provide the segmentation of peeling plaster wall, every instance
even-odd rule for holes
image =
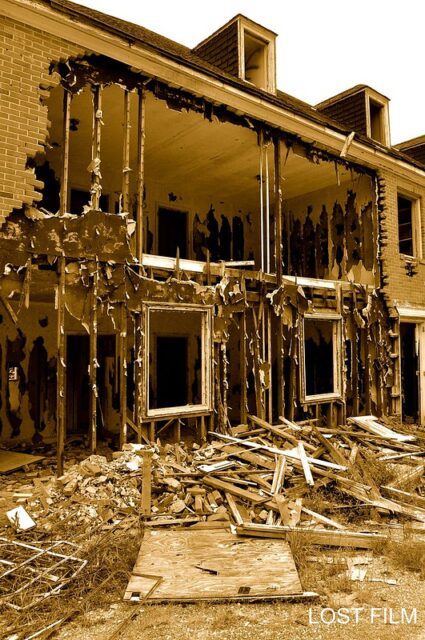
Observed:
[[[299,264],[291,264],[290,273],[296,271],[298,275],[306,275],[313,277],[350,280],[367,284],[374,284],[375,280],[374,270],[376,249],[376,240],[369,231],[374,223],[375,194],[371,178],[366,175],[356,175],[352,181],[318,190],[301,196],[284,201],[283,206],[289,251],[289,257],[298,255]],[[317,225],[323,226],[323,212],[327,213],[328,241],[320,240]],[[317,273],[318,269],[317,265],[324,253],[324,245],[327,246],[328,258],[322,273]],[[306,273],[306,264],[312,264],[315,273]],[[319,242],[325,243],[318,247]]]
[[[42,439],[54,439],[56,431],[56,394],[57,314],[53,304],[31,301],[29,309],[22,308],[19,314],[19,325],[16,327],[1,304],[0,341],[1,399],[0,416],[1,426],[0,437],[2,441],[19,440],[31,440],[36,443]],[[68,314],[66,320],[66,335],[88,335],[79,321]],[[119,414],[116,408],[109,406],[108,423],[104,426],[110,431],[117,431],[119,424]],[[99,319],[98,335],[115,333],[110,318]],[[41,393],[43,409],[40,421],[36,426],[35,406],[30,401],[37,393]],[[9,380],[8,371],[10,367],[17,367],[17,381]],[[36,356],[37,348],[46,355],[44,361]],[[38,346],[34,350],[35,342]]]
[[[41,194],[35,191],[43,185],[36,179],[33,169],[26,168],[28,158],[43,150],[48,131],[47,107],[42,104],[42,99],[48,98],[49,88],[58,84],[59,78],[58,74],[49,75],[49,63],[84,53],[72,44],[43,32],[5,18],[0,17],[0,59],[1,63],[0,84],[1,103],[0,126],[0,222],[14,208],[18,209],[41,199]]]
[[[150,253],[157,253],[157,208],[162,207],[184,211],[188,212],[188,252],[187,257],[191,259],[206,260],[206,247],[210,247],[210,255],[217,250],[219,259],[230,259],[220,250],[225,240],[223,230],[226,227],[226,235],[230,232],[229,242],[231,258],[237,260],[255,259],[258,267],[260,261],[259,224],[259,209],[250,210],[244,207],[240,208],[238,202],[229,200],[223,201],[219,200],[219,195],[211,198],[203,193],[199,194],[192,192],[190,185],[178,185],[150,181],[146,186],[146,213],[148,220],[148,236],[146,240],[147,248]],[[240,230],[243,225],[243,231],[238,231],[238,236],[242,238],[243,254],[240,255],[234,245],[235,220]],[[223,215],[228,224],[223,224]],[[213,254],[210,259],[214,261]]]

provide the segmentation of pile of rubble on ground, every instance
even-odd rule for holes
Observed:
[[[425,528],[425,485],[423,481],[425,446],[425,436],[390,429],[372,417],[351,418],[347,426],[334,429],[318,426],[314,420],[296,424],[283,419],[279,425],[273,425],[251,415],[248,424],[231,428],[228,435],[212,434],[212,442],[203,446],[178,444],[126,445],[123,451],[113,453],[111,460],[99,455],[93,455],[69,467],[63,476],[34,478],[34,487],[26,486],[16,493],[40,532],[50,533],[59,522],[85,527],[100,526],[109,527],[130,514],[140,515],[144,481],[152,483],[146,495],[150,496],[148,510],[145,505],[145,526],[191,526],[197,528],[218,528],[236,524],[238,534],[280,537],[294,529],[305,533],[309,542],[342,546],[371,546],[377,539],[373,531],[382,524],[394,523],[394,515],[402,522],[415,522],[417,529]],[[146,451],[150,452],[151,473],[143,475],[143,466],[147,464]]]

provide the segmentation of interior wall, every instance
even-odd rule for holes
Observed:
[[[286,200],[283,204],[285,233],[284,238],[285,270],[291,274],[322,278],[352,280],[366,284],[374,284],[374,268],[376,260],[376,239],[373,232],[375,211],[373,185],[370,176],[353,173],[353,179],[340,185],[332,186]]]
[[[24,440],[36,443],[42,440],[54,439],[56,435],[56,391],[57,351],[57,312],[52,303],[39,302],[31,300],[29,310],[24,307],[18,313],[19,322],[18,327],[14,324],[4,307],[0,308],[0,434],[2,440]],[[105,427],[108,431],[117,432],[119,428],[119,408],[113,400],[115,379],[115,364],[110,357],[104,361],[104,371],[99,372],[104,376],[106,388],[106,403],[102,408],[105,420]],[[79,321],[66,313],[65,334],[88,336]],[[98,335],[115,333],[110,320],[100,314],[98,326]],[[17,305],[13,303],[15,314],[18,310]]]

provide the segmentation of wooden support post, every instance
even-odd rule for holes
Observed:
[[[285,415],[285,397],[284,390],[285,386],[284,371],[283,337],[282,330],[282,319],[280,315],[278,318],[278,329],[276,337],[277,375],[277,405],[278,415]]]
[[[200,437],[202,442],[205,442],[207,438],[207,430],[205,417],[203,414],[200,418]]]
[[[71,103],[72,96],[70,92],[64,89],[64,103],[63,107],[64,111],[63,128],[63,148],[62,169],[60,193],[60,215],[62,216],[67,212],[68,192],[69,155],[70,129]]]
[[[122,448],[127,441],[127,315],[125,303],[121,303],[120,308],[120,322],[119,345],[119,355],[120,405],[120,419],[121,423],[120,436],[120,447]]]
[[[65,386],[65,368],[66,368],[65,355],[65,258],[61,257],[58,261],[57,317],[57,410],[57,473],[59,477],[64,474],[64,454],[65,432],[65,407],[66,403]]]
[[[150,517],[151,513],[151,479],[152,457],[153,452],[145,449],[142,453],[143,465],[142,474],[142,487],[141,508],[141,512],[142,516],[146,517]]]
[[[90,344],[89,377],[90,394],[89,411],[89,421],[90,427],[89,431],[90,441],[90,446],[92,453],[96,453],[97,441],[97,402],[98,398],[97,383],[97,295],[98,273],[98,267],[96,264],[96,270],[93,275],[93,279],[91,295],[90,322],[90,332],[89,336]]]
[[[143,326],[142,313],[134,314],[134,331],[135,359],[134,367],[135,385],[134,421],[138,430],[137,439],[137,443],[141,443],[141,431],[143,415],[143,386],[144,382],[143,359]]]
[[[179,418],[178,417],[175,421],[174,426],[174,439],[175,443],[179,443],[181,440],[181,423]]]
[[[269,368],[269,382],[267,394],[268,401],[267,410],[268,420],[271,424],[273,421],[273,393],[272,370],[272,343],[271,320],[271,315],[272,311],[271,307],[266,307],[267,331],[267,360]]]
[[[240,318],[240,370],[240,419],[242,424],[246,424],[247,418],[247,364],[246,341],[246,312],[242,311]]]
[[[155,422],[153,421],[152,420],[149,424],[149,426],[148,437],[151,442],[154,442],[155,440]]]
[[[100,209],[101,183],[100,158],[101,148],[102,105],[102,88],[100,84],[94,88],[93,113],[92,146],[91,184],[91,205],[92,209],[96,210]]]
[[[281,282],[283,272],[282,257],[282,200],[281,177],[281,150],[280,139],[276,137],[274,140],[274,178],[275,218],[275,249],[276,271],[277,285],[279,286]]]
[[[144,236],[143,221],[143,209],[144,187],[144,165],[145,143],[145,96],[144,89],[140,87],[139,92],[138,125],[138,155],[137,178],[137,207],[136,230],[136,256],[140,265],[142,263],[143,255],[143,240]]]
[[[354,313],[357,308],[357,299],[356,292],[352,292],[352,313],[350,317],[351,327],[351,387],[353,396],[352,415],[357,416],[359,413],[359,380],[358,357],[358,349],[359,331],[354,320]]]
[[[123,141],[122,174],[122,196],[121,209],[125,212],[129,212],[129,195],[130,173],[130,129],[131,125],[130,112],[130,92],[126,89],[124,92],[124,132]]]

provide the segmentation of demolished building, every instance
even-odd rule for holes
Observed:
[[[201,440],[211,431],[225,432],[229,424],[245,423],[250,413],[274,423],[281,415],[291,420],[312,416],[338,425],[351,415],[392,415],[425,423],[424,371],[425,311],[422,216],[425,173],[422,139],[391,147],[387,97],[366,86],[358,86],[313,107],[276,89],[276,34],[240,14],[191,50],[141,27],[64,0],[1,0],[1,137],[0,317],[1,441],[57,439],[58,465],[62,470],[66,438],[84,430],[93,449],[106,432],[118,434],[121,446],[132,436],[139,442],[173,428],[178,441],[186,432]]]

